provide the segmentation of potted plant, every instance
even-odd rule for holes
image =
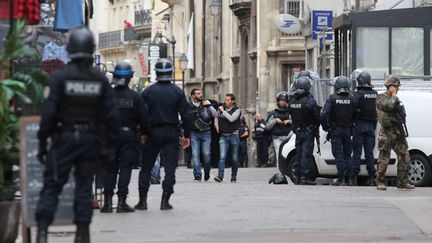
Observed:
[[[47,74],[40,70],[35,68],[22,69],[16,72],[11,72],[11,66],[14,61],[25,58],[27,61],[36,58],[36,52],[31,48],[22,42],[20,35],[25,26],[25,21],[16,21],[4,44],[4,49],[0,50],[0,216],[0,242],[15,242],[19,222],[20,212],[19,203],[15,199],[15,194],[18,187],[14,182],[13,167],[19,165],[19,145],[18,138],[19,134],[18,127],[19,129],[18,119],[16,113],[16,105],[18,101],[26,103],[32,103],[32,101],[29,96],[33,97],[33,103],[40,104],[42,99],[43,87],[42,83],[46,80]]]

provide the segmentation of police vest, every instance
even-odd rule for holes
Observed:
[[[101,101],[103,93],[103,83],[105,80],[101,74],[94,69],[85,70],[79,69],[74,65],[70,65],[64,69],[66,73],[64,80],[53,80],[55,81],[63,82],[63,90],[61,90],[63,98],[59,108],[59,117],[62,124],[66,126],[79,124],[92,125],[96,124],[100,120],[101,105]]]
[[[224,117],[219,117],[218,123],[219,121],[219,129],[220,133],[230,134],[235,132],[239,130],[240,126],[240,121],[241,113],[238,118],[233,122],[232,123],[227,119]],[[234,106],[230,111],[226,110],[231,116],[236,110],[238,110],[237,106]]]
[[[335,124],[343,126],[352,126],[353,120],[353,115],[355,110],[354,107],[354,103],[352,95],[346,95],[344,96],[336,94],[332,94],[331,119]]]
[[[370,89],[364,90],[366,89],[359,89],[361,90],[357,90],[357,93],[361,95],[358,106],[359,112],[360,110],[358,117],[359,119],[372,120],[377,120],[376,99],[378,95],[378,93],[374,90]]]
[[[192,123],[193,125],[192,130],[197,131],[203,131],[208,130],[210,129],[213,117],[208,107],[205,107],[201,106],[197,107],[193,104],[191,102],[190,107]]]
[[[299,99],[292,99],[289,104],[289,113],[290,113],[294,128],[304,128],[309,127],[317,122],[314,120],[313,110],[307,107],[306,105],[309,100],[309,96],[305,96]]]
[[[288,125],[276,123],[272,130],[271,131],[271,135],[274,136],[287,136],[291,131],[291,125]],[[272,116],[275,118],[278,118],[282,120],[286,120],[289,119],[289,115],[288,110],[284,109],[276,109],[269,115]]]
[[[122,126],[130,128],[132,131],[136,130],[140,118],[138,117],[137,104],[135,104],[135,100],[139,99],[139,95],[127,87],[115,87],[114,92],[116,97],[115,99],[116,105],[119,111]]]

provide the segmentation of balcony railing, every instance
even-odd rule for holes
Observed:
[[[135,18],[134,22],[135,26],[150,25],[152,24],[152,19],[151,10],[138,10],[136,11],[135,12]]]
[[[105,48],[116,47],[121,45],[126,42],[133,41],[138,41],[143,40],[143,37],[135,31],[135,28],[128,28],[128,29],[112,31],[109,32],[99,33],[99,43],[98,47],[102,49]]]

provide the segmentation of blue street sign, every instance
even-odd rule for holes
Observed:
[[[332,11],[320,10],[313,10],[312,13],[312,38],[316,40],[320,34],[320,32],[324,31],[326,32],[333,31],[332,26],[332,21],[333,13]],[[326,40],[332,40],[333,36],[332,34],[326,34]]]

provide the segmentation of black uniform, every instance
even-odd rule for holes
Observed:
[[[109,131],[101,131],[111,137],[111,141],[115,140],[120,128],[120,122],[118,112],[115,106],[113,91],[104,75],[99,71],[84,64],[72,61],[64,68],[54,74],[49,81],[50,92],[43,105],[42,112],[42,118],[38,135],[40,144],[40,153],[46,147],[47,139],[51,136],[53,143],[48,153],[45,164],[46,168],[44,175],[44,185],[40,193],[40,198],[36,210],[36,219],[39,225],[42,222],[49,225],[53,221],[58,202],[58,197],[68,179],[73,166],[75,176],[74,223],[88,225],[92,216],[92,177],[98,161],[100,161],[100,141],[98,137],[98,130],[104,124]]]
[[[139,125],[140,133],[146,133],[148,128],[147,116],[145,106],[141,96],[132,90],[127,86],[119,86],[114,88],[117,108],[118,106],[121,122],[121,128],[116,160],[106,164],[105,171],[105,177],[104,194],[112,196],[116,185],[117,175],[119,173],[117,193],[120,199],[123,195],[125,198],[128,194],[128,188],[131,176],[132,166],[137,159],[138,161],[138,154],[135,148],[137,141],[136,137],[138,125]]]
[[[239,161],[240,167],[248,167],[248,163],[247,144],[247,138],[250,136],[242,137],[240,136],[244,135],[247,131],[249,134],[249,128],[246,122],[241,122],[241,125],[239,129],[240,144],[239,151]]]
[[[304,177],[303,181],[310,179],[311,166],[313,162],[314,134],[319,126],[319,120],[320,110],[313,96],[309,92],[301,95],[294,95],[288,106],[288,110],[292,120],[293,128],[296,138],[295,144],[296,148],[296,159],[294,165],[295,174],[297,179],[297,183],[300,184],[303,182],[299,179]]]
[[[268,147],[270,143],[270,139],[268,134],[265,130],[265,120],[263,119],[261,120],[257,120],[254,126],[254,132],[255,130],[254,139],[256,140],[257,146],[257,158],[258,162],[257,167],[266,167],[268,162]]]
[[[189,139],[191,128],[191,121],[188,104],[185,96],[182,90],[175,85],[169,82],[163,82],[159,81],[143,91],[142,96],[148,109],[148,115],[150,127],[148,140],[144,146],[143,163],[139,176],[139,188],[140,198],[146,196],[150,185],[150,172],[154,164],[159,151],[163,148],[163,152],[167,152],[166,160],[164,161],[165,177],[162,183],[163,191],[171,194],[175,191],[173,189],[175,182],[175,171],[178,164],[179,139],[180,135],[178,126],[179,122],[178,114],[180,113],[184,130],[184,136]]]

